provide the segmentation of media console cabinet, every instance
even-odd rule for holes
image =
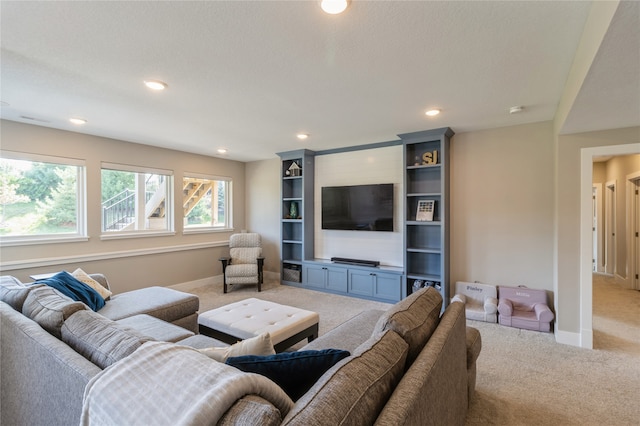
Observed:
[[[375,267],[330,262],[330,260],[316,259],[302,262],[302,282],[298,283],[301,287],[314,289],[333,293],[380,301],[394,303],[401,300],[402,294],[403,268],[382,266]]]
[[[305,149],[280,153],[281,163],[281,277],[282,284],[386,302],[394,303],[406,297],[417,287],[431,285],[439,290],[444,300],[443,311],[449,302],[449,142],[454,133],[449,127],[398,135],[401,140],[389,143],[403,146],[403,164],[398,164],[403,170],[402,210],[403,267],[375,266],[337,263],[326,259],[317,259],[314,255],[314,181],[315,157],[318,153]],[[423,215],[422,205],[428,206],[428,215]]]

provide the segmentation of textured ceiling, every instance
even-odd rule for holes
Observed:
[[[333,16],[322,13],[318,1],[104,2],[0,2],[1,46],[0,79],[2,118],[215,156],[219,147],[228,148],[226,158],[249,161],[274,157],[276,152],[302,148],[318,150],[396,140],[396,134],[447,126],[459,132],[551,120],[554,116],[592,3],[579,1],[566,2],[397,2],[353,0],[344,15]],[[568,115],[572,132],[587,130],[583,119],[593,112],[589,105],[599,95],[596,88],[584,93],[584,111]],[[630,47],[623,34],[612,34],[610,43],[618,56]],[[142,85],[144,79],[159,79],[168,83],[168,89],[160,93],[151,92]],[[89,120],[83,127],[75,127],[67,121],[73,115]],[[430,119],[423,114],[430,106],[442,109],[440,116]],[[590,73],[586,83],[597,87],[603,76]],[[507,110],[516,104],[525,106],[523,113],[510,115]],[[304,143],[295,138],[298,132],[311,134]],[[610,60],[603,52],[597,59],[602,66]],[[615,120],[606,120],[606,126],[619,128]],[[621,36],[625,40],[620,48],[616,43]],[[598,126],[588,118],[589,127]]]

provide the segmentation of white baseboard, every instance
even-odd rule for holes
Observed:
[[[557,343],[559,343],[573,346],[591,349],[593,347],[593,343],[592,330],[584,330],[580,333],[571,332],[560,330],[558,330],[556,325],[555,334],[555,338]]]
[[[222,285],[224,281],[222,273],[219,275],[213,276],[187,282],[181,283],[180,284],[192,285],[195,286],[211,284],[218,284]],[[263,271],[264,281],[270,281],[272,280],[280,282],[280,273],[276,272],[268,271]]]

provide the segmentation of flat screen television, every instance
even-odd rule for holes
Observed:
[[[321,197],[322,213],[322,229],[329,230],[385,231],[393,233],[394,211],[394,195],[393,184],[370,184],[366,185],[322,187]]]

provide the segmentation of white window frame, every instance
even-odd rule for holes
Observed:
[[[100,239],[105,240],[164,236],[170,236],[175,235],[174,226],[174,174],[172,170],[130,165],[119,163],[102,162],[100,169],[101,180],[100,184],[102,194],[102,171],[107,170],[147,174],[158,174],[166,176],[168,180],[165,197],[165,212],[167,228],[162,230],[153,230],[141,229],[125,231],[103,231],[102,210],[100,207],[100,228],[101,232]]]
[[[183,214],[183,234],[213,233],[220,232],[226,232],[233,231],[233,180],[231,177],[188,172],[184,172],[182,179],[183,184],[185,178],[193,178],[206,179],[216,181],[223,181],[227,182],[225,196],[226,203],[225,208],[225,219],[224,226],[206,226],[198,225],[188,226],[184,223],[186,218]]]
[[[0,150],[0,157],[6,159],[48,163],[77,167],[76,210],[77,214],[76,221],[76,232],[72,233],[58,234],[48,234],[0,236],[0,244],[3,246],[14,246],[44,244],[78,242],[85,242],[89,240],[87,232],[86,180],[86,164],[84,160],[71,158]]]

